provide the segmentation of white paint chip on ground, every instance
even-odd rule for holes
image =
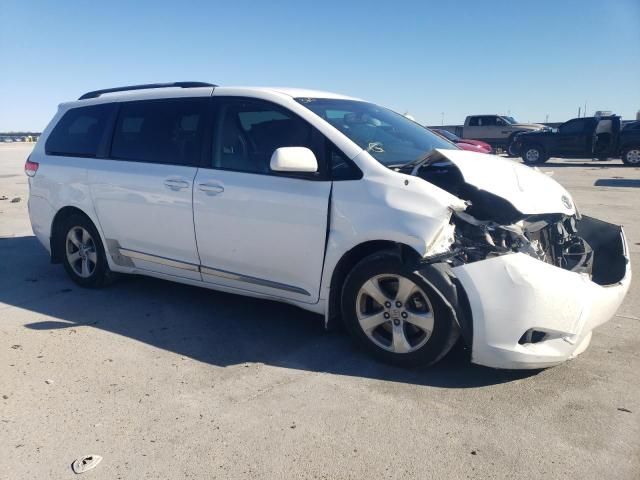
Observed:
[[[75,460],[72,464],[72,468],[75,474],[79,474],[83,473],[96,467],[101,461],[103,457],[95,454],[91,454],[79,458]]]

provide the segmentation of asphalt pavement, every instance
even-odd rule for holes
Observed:
[[[312,478],[327,479],[391,478],[423,479],[636,479],[640,478],[640,286],[637,278],[617,316],[594,332],[592,344],[581,356],[560,366],[536,372],[503,372],[470,364],[465,349],[458,346],[443,362],[429,369],[405,370],[379,364],[354,347],[344,332],[324,332],[321,318],[290,306],[140,277],[125,277],[103,290],[86,290],[71,283],[60,265],[50,265],[46,252],[31,233],[27,212],[27,180],[22,170],[30,145],[0,145],[0,199],[0,238],[0,479],[72,478],[71,462],[82,455],[97,454],[104,459],[82,479]],[[635,272],[640,272],[640,168],[623,167],[620,161],[551,160],[540,168],[568,187],[582,213],[625,225]]]

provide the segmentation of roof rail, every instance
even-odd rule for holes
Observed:
[[[172,87],[187,88],[210,87],[217,87],[217,85],[203,82],[190,82],[185,82],[160,83],[150,84],[145,84],[128,86],[105,89],[88,92],[82,95],[78,100],[90,99],[91,98],[96,98],[106,93],[147,89],[152,89]]]

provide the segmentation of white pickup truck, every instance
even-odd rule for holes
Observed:
[[[508,149],[516,133],[526,132],[540,130],[547,128],[544,124],[520,123],[510,116],[491,114],[484,115],[473,115],[467,116],[463,126],[438,126],[438,128],[450,131],[461,138],[466,139],[480,140],[490,144],[494,148]],[[515,156],[519,152],[513,152]]]

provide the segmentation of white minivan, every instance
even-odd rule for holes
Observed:
[[[445,355],[460,336],[469,347],[475,363],[498,368],[539,368],[555,365],[582,352],[590,342],[593,329],[613,317],[630,285],[631,271],[623,228],[578,213],[570,194],[547,175],[507,159],[462,150],[400,114],[366,101],[330,93],[298,89],[221,87],[196,81],[114,88],[87,93],[77,101],[62,104],[24,166],[30,183],[29,211],[34,233],[56,263],[61,262],[72,279],[84,287],[98,287],[118,273],[141,274],[218,290],[286,302],[323,315],[327,328],[342,323],[356,341],[381,360],[401,365],[433,364]]]

